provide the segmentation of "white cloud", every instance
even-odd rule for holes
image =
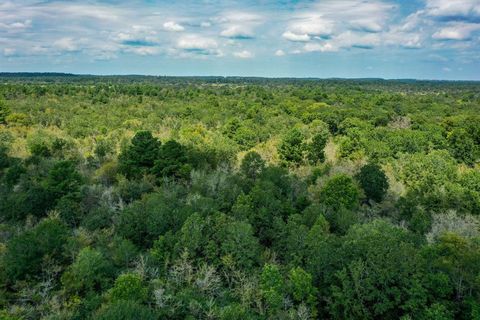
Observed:
[[[348,31],[341,34],[333,40],[337,43],[339,47],[354,47],[370,49],[380,45],[381,41],[381,37],[377,34],[370,33],[366,34],[359,33],[350,31]]]
[[[476,0],[426,0],[426,11],[428,15],[435,17],[450,19],[455,20],[472,19],[480,17],[480,1]]]
[[[330,43],[307,43],[306,45],[305,43],[304,50],[306,52],[330,52],[339,51],[337,50],[339,49]]]
[[[381,32],[383,28],[382,27],[379,23],[370,19],[361,19],[359,20],[355,20],[350,23],[351,26],[356,30],[368,32],[375,32],[373,33]]]
[[[163,28],[168,31],[177,32],[184,31],[185,29],[183,26],[173,21],[168,21],[163,24]]]
[[[290,41],[295,42],[306,42],[310,41],[310,36],[307,34],[296,34],[290,31],[287,31],[282,34],[282,37]]]
[[[368,33],[366,34],[357,32],[347,31],[339,35],[327,40],[319,42],[310,42],[305,44],[303,48],[304,52],[333,52],[337,51],[342,48],[353,48],[351,47],[366,49],[371,49],[377,46],[381,43],[381,39],[380,35],[372,33]]]
[[[385,45],[399,46],[404,48],[411,49],[417,49],[423,47],[423,38],[422,34],[415,32],[407,32],[401,31],[401,27],[399,30],[395,28],[382,35],[382,38]]]
[[[215,39],[194,34],[196,35],[187,35],[179,39],[176,44],[176,48],[182,50],[190,55],[202,55],[206,56],[210,55],[217,56],[223,56],[222,51],[218,49],[219,45]],[[174,51],[172,54],[176,54]]]
[[[245,59],[253,58],[254,57],[253,53],[247,50],[245,50],[238,52],[234,52],[233,55],[238,58]]]
[[[8,32],[18,32],[23,31],[31,27],[32,21],[29,19],[22,21],[16,21],[9,23],[4,23],[0,22],[0,30],[4,29]]]
[[[3,51],[3,55],[7,57],[15,56],[16,52],[17,53],[16,49],[12,48],[4,48]]]
[[[140,47],[150,47],[158,45],[160,42],[156,31],[152,28],[148,26],[140,25],[134,25],[129,29],[112,35],[111,38],[117,43],[125,46]]]
[[[254,23],[258,24],[259,23],[263,23],[265,18],[261,15],[257,13],[253,12],[239,11],[230,11],[222,13],[219,17],[214,18],[217,22],[222,23]]]
[[[149,55],[154,55],[159,53],[159,49],[154,47],[128,47],[123,50],[126,52],[128,52],[144,56]]]
[[[362,48],[372,48],[382,44],[382,36],[388,30],[387,25],[392,13],[396,6],[381,0],[323,0],[296,13],[290,18],[285,31],[282,35],[283,38],[293,42],[309,42],[303,46],[303,52],[321,52],[336,51],[342,48],[349,48],[353,47]]]
[[[240,3],[208,1],[202,4],[174,5],[160,1],[148,6],[137,5],[128,1],[68,1],[0,0],[0,55],[13,57],[32,56],[45,57],[52,56],[61,61],[61,53],[71,53],[65,56],[81,55],[94,59],[112,59],[125,53],[143,55],[163,54],[177,57],[196,57],[223,56],[223,51],[230,56],[249,56],[243,52],[255,52],[255,56],[273,53],[277,56],[294,53],[338,51],[353,48],[376,48],[381,46],[389,49],[406,48],[425,48],[425,56],[446,49],[455,50],[453,61],[459,61],[462,53],[469,50],[471,61],[477,62],[472,53],[478,52],[480,41],[480,0],[422,0],[418,11],[402,18],[404,10],[400,10],[404,2],[393,0],[317,0],[301,2],[286,9],[275,2],[260,2],[254,7]],[[249,38],[247,47],[242,39]]]
[[[240,11],[231,11],[227,12],[224,12],[210,20],[222,27],[222,31],[220,32],[220,36],[233,39],[251,39],[255,37],[255,33],[254,30],[265,22],[265,18],[261,15],[257,13]]]
[[[457,40],[461,41],[470,39],[474,31],[480,30],[480,24],[473,24],[460,23],[454,24],[443,28],[439,30],[432,35],[433,38],[439,40]]]
[[[177,43],[177,47],[183,49],[211,49],[216,48],[218,47],[218,43],[213,39],[204,37],[199,35],[188,35],[179,39]]]
[[[234,25],[223,30],[220,34],[223,37],[233,38],[237,39],[252,38],[254,37],[254,35],[250,28],[248,26]]]
[[[332,21],[325,20],[320,17],[308,17],[299,21],[293,22],[287,30],[295,34],[314,36],[318,36],[322,37],[331,35],[333,31],[333,25]]]
[[[54,47],[62,51],[65,51],[70,52],[78,50],[78,48],[75,42],[72,38],[68,37],[67,37],[56,40],[53,44],[55,46]]]

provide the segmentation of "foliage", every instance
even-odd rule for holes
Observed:
[[[109,283],[112,272],[112,267],[100,251],[89,247],[86,247],[79,252],[74,262],[62,276],[62,283],[67,291],[78,294],[86,294],[92,291],[106,289]]]
[[[157,157],[154,162],[154,165],[152,169],[152,172],[159,176],[167,176],[181,178],[188,178],[192,169],[192,165],[189,162],[187,151],[182,145],[175,141],[171,140],[161,146]]]
[[[153,320],[158,318],[155,315],[149,308],[138,303],[138,302],[126,300],[127,301],[118,301],[111,304],[105,306],[101,308],[95,316],[96,319],[103,320],[134,320],[136,319]]]
[[[261,174],[265,167],[265,162],[260,155],[256,152],[252,151],[247,153],[242,160],[240,168],[240,170],[246,177],[254,180]]]
[[[359,196],[360,198],[360,193],[352,178],[346,175],[342,174],[338,174],[329,179],[320,191],[319,197],[321,202],[327,206],[337,210],[341,208],[349,209],[353,209],[358,206]]]
[[[7,244],[6,250],[2,262],[5,274],[10,283],[30,277],[38,277],[42,272],[44,260],[51,259],[57,263],[63,262],[63,247],[68,235],[68,229],[58,219],[52,218],[48,218],[43,220],[37,225],[30,230],[28,230],[12,238]]]
[[[113,287],[109,291],[109,301],[115,302],[125,300],[141,302],[146,302],[148,295],[148,290],[144,286],[142,277],[140,275],[131,273],[127,273],[121,275],[116,279]]]
[[[304,140],[305,138],[302,132],[299,129],[295,128],[287,132],[278,148],[278,152],[280,157],[285,163],[289,164],[298,165],[302,163],[304,158],[304,154],[305,148]]]
[[[362,167],[356,177],[367,198],[375,201],[376,202],[381,202],[385,196],[389,186],[387,178],[385,174],[379,165],[371,163],[366,165]]]
[[[138,131],[132,139],[130,145],[125,148],[119,156],[119,166],[120,172],[124,173],[128,177],[139,177],[143,174],[147,173],[154,165],[154,163],[157,158],[161,144],[157,139],[153,137],[151,131]]]
[[[480,314],[479,250],[480,178],[478,163],[480,141],[479,86],[476,82],[284,79],[212,77],[69,76],[0,75],[0,318],[14,319],[478,319]]]
[[[324,162],[325,160],[325,154],[324,149],[328,140],[328,132],[324,131],[323,132],[317,133],[313,136],[311,142],[306,146],[307,152],[307,156],[310,163],[315,164],[318,162]]]
[[[0,124],[5,124],[8,117],[11,111],[10,110],[6,104],[3,100],[0,100]]]

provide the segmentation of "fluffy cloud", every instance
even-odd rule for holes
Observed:
[[[238,58],[245,59],[252,58],[255,56],[251,52],[247,50],[245,50],[238,52],[234,52],[233,55]]]
[[[427,0],[425,9],[427,14],[430,16],[435,17],[446,20],[461,20],[473,22],[480,22],[480,2],[477,0]]]
[[[349,23],[352,27],[352,28],[359,31],[372,32],[374,33],[381,32],[383,28],[382,27],[379,23],[370,19],[361,19],[359,20],[354,20]]]
[[[177,32],[184,31],[185,29],[183,26],[173,21],[168,21],[163,24],[164,29],[168,31]]]
[[[222,27],[222,31],[220,32],[220,36],[227,38],[234,39],[251,39],[255,38],[255,34],[254,30],[265,22],[265,18],[263,16],[256,13],[240,11],[232,11],[228,12],[225,12],[214,18],[211,20],[213,21]]]
[[[459,24],[454,24],[447,27],[442,28],[436,32],[432,36],[433,38],[439,40],[456,40],[460,41],[472,39],[471,38],[474,31],[480,30],[480,24],[475,24],[457,23]]]
[[[338,47],[333,47],[335,46],[330,43],[307,43],[306,45],[305,43],[304,50],[307,52],[333,52],[338,50]]]
[[[403,2],[391,0],[314,0],[286,6],[276,2],[262,2],[253,7],[244,3],[208,1],[202,4],[181,5],[158,2],[145,6],[136,1],[128,2],[93,0],[87,2],[78,0],[64,1],[5,0],[0,2],[0,53],[13,59],[24,56],[47,57],[52,56],[61,61],[63,53],[69,59],[75,56],[85,56],[91,59],[106,59],[121,58],[123,54],[154,55],[177,57],[218,57],[224,55],[241,58],[269,55],[283,56],[287,53],[324,52],[364,49],[386,48],[394,50],[421,48],[428,50],[427,55],[441,50],[478,51],[480,44],[480,0],[426,0],[415,2],[414,11],[406,17],[401,9]]]
[[[62,51],[65,51],[70,52],[78,50],[78,48],[76,42],[73,38],[67,37],[57,40],[53,43],[54,47]]]
[[[288,24],[286,29],[282,35],[283,38],[292,42],[309,42],[303,46],[303,51],[308,52],[321,52],[336,51],[342,48],[372,48],[381,44],[381,36],[377,35],[385,30],[385,25],[388,21],[391,13],[395,6],[379,0],[326,0],[317,2],[317,3],[293,15]]]
[[[397,30],[394,30],[390,32],[383,35],[383,42],[387,45],[398,46],[409,49],[418,49],[422,47],[423,43],[422,35],[418,33],[412,32],[405,32]]]
[[[4,48],[3,51],[3,55],[6,57],[10,57],[15,56],[16,52],[17,53],[15,49],[13,48]]]
[[[121,44],[128,46],[155,46],[159,42],[157,32],[148,26],[140,25],[134,25],[128,30],[123,31],[116,34],[111,37],[116,41]]]
[[[25,30],[31,27],[32,21],[28,19],[29,20],[21,21],[17,21],[8,23],[4,23],[0,22],[0,30],[5,30],[8,32],[20,32]]]
[[[182,37],[177,41],[176,45],[176,49],[180,49],[187,53],[195,55],[202,55],[206,56],[210,55],[217,56],[221,56],[223,55],[222,51],[218,49],[219,46],[217,41],[215,39],[206,37],[199,35],[187,35]]]
[[[154,55],[159,53],[159,49],[154,47],[145,47],[139,46],[141,47],[130,47],[125,49],[124,51],[127,52],[136,54],[144,56],[149,55]]]
[[[235,39],[250,39],[254,37],[254,35],[252,31],[248,26],[234,25],[223,30],[220,34],[223,38],[224,37]]]
[[[306,42],[310,41],[310,36],[307,34],[297,34],[290,31],[287,31],[282,34],[282,37],[290,41],[295,42]]]
[[[211,49],[219,47],[218,46],[217,42],[213,39],[209,38],[207,38],[197,35],[190,35],[182,37],[178,40],[177,45],[178,48],[190,50],[189,49],[195,50],[198,49],[205,49],[203,50]]]
[[[346,48],[353,47],[365,49],[371,49],[381,44],[381,38],[378,34],[374,34],[370,33],[365,34],[349,31],[348,31],[341,34],[335,38],[335,43],[337,46]]]
[[[291,24],[288,30],[294,34],[302,34],[312,36],[317,36],[321,37],[326,36],[330,36],[333,31],[333,22],[328,20],[323,19],[320,17],[314,17],[308,16],[304,18],[303,17],[300,21],[296,21]]]

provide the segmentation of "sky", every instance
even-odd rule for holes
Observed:
[[[480,80],[480,0],[330,0],[302,1],[298,0],[222,1],[213,0],[195,1],[174,1],[138,0],[125,1],[105,0],[68,1],[0,0],[0,72],[63,72],[83,74],[136,74],[185,76],[190,75],[288,77],[394,78]]]

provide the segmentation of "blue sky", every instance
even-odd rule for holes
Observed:
[[[65,1],[0,0],[0,71],[47,71],[98,74],[198,75],[290,77],[365,77],[480,80],[480,0],[380,0],[248,1],[163,1],[147,0],[117,1],[113,0]]]

